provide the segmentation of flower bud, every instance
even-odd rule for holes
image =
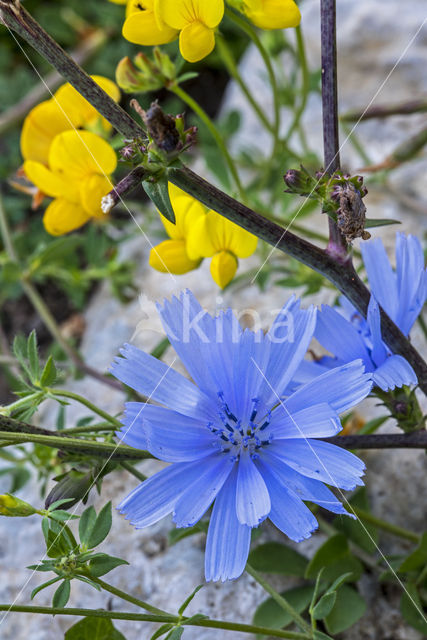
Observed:
[[[10,494],[0,495],[0,515],[8,517],[25,517],[30,516],[38,512],[37,510],[28,503],[19,499],[14,496]]]

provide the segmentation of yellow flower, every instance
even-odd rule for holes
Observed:
[[[49,149],[56,135],[70,129],[79,128],[96,129],[107,133],[112,127],[71,85],[67,83],[59,88],[52,99],[41,103],[31,110],[25,119],[21,134],[21,152],[24,159],[48,164]],[[116,84],[107,78],[100,76],[91,76],[114,100],[119,101],[120,93]]]
[[[189,62],[197,62],[209,54],[215,46],[215,40],[214,31],[222,19],[224,12],[224,0],[146,0],[136,3],[131,0],[131,10],[128,4],[128,15],[123,28],[123,34],[125,38],[132,42],[143,45],[157,45],[169,42],[179,37],[179,45],[182,56]],[[134,7],[142,4],[142,11],[135,12]]]
[[[36,509],[29,504],[10,494],[4,494],[0,496],[0,515],[4,516],[13,517],[26,517],[37,513]]]
[[[238,7],[254,25],[260,28],[268,30],[275,29],[280,29],[299,26],[301,15],[298,7],[293,0],[240,0]]]
[[[24,164],[24,170],[27,176],[43,193],[54,198],[45,211],[43,220],[46,230],[53,235],[63,235],[85,224],[91,217],[100,217],[104,215],[101,209],[101,200],[113,187],[109,176],[115,170],[117,163],[116,154],[110,145],[103,139],[92,132],[69,130],[57,135],[50,146],[47,166],[39,161],[27,160]]]
[[[201,255],[194,252],[191,259],[187,252],[187,240],[191,229],[199,218],[206,217],[206,208],[199,202],[169,182],[169,195],[176,219],[175,225],[168,221],[165,217],[161,215],[161,220],[170,239],[163,241],[150,251],[149,265],[160,272],[168,272],[176,274],[183,274],[198,267],[201,261]]]
[[[187,242],[187,251],[190,258],[197,256],[212,257],[210,270],[213,279],[222,289],[234,278],[238,264],[237,258],[247,258],[255,252],[258,238],[214,211],[210,210],[207,214],[199,219],[192,225]]]
[[[131,0],[127,6],[126,18],[122,31],[124,38],[133,43],[144,45],[156,45],[165,44],[174,40],[178,37],[178,31],[161,21],[156,9],[158,0]]]

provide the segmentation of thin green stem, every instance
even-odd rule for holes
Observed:
[[[234,11],[226,7],[225,11],[225,15],[231,19],[252,41],[257,48],[263,60],[266,67],[273,96],[274,122],[273,130],[276,142],[279,138],[280,124],[280,99],[275,72],[269,55],[258,36],[256,31],[251,24],[242,18]]]
[[[223,155],[234,181],[240,197],[245,202],[245,192],[242,184],[235,164],[228,150],[225,142],[221,134],[211,119],[201,106],[183,89],[178,85],[174,84],[169,86],[168,89],[176,95],[193,110],[206,126],[214,139],[218,147]]]
[[[427,339],[427,325],[425,320],[421,313],[418,317],[418,323],[424,335],[425,339]]]
[[[183,626],[189,626],[218,629],[283,638],[291,640],[310,640],[311,636],[306,634],[271,628],[212,619],[199,619],[193,620],[189,619],[188,624],[186,618],[181,618],[177,616],[169,615],[142,614],[126,612],[113,612],[100,609],[95,610],[69,607],[65,608],[53,607],[23,606],[19,605],[0,604],[0,611],[39,614],[77,616],[110,619],[152,622],[163,624],[166,623],[179,623]]]
[[[46,390],[52,395],[72,399],[87,407],[90,410],[104,419],[112,425],[116,427],[121,428],[122,424],[119,420],[115,418],[82,396],[76,393],[70,391],[59,389],[50,388]]]
[[[104,590],[121,599],[137,606],[151,613],[158,615],[170,615],[165,611],[137,598],[105,582],[99,578],[94,577],[90,573],[90,579],[97,584]]]
[[[22,407],[27,406],[29,401],[39,402],[37,401],[44,396],[44,392],[40,391],[41,392],[36,392],[30,395],[31,396],[26,396],[4,407],[0,406],[0,414],[10,416],[14,412],[18,410]]]
[[[256,101],[242,77],[236,64],[231,51],[227,44],[226,40],[221,35],[217,35],[216,40],[216,45],[221,58],[225,65],[229,73],[239,86],[261,122],[266,129],[274,135],[275,129],[274,125],[271,124],[260,106]]]
[[[147,478],[148,477],[143,474],[131,464],[123,460],[120,464],[121,467],[130,473],[136,478],[142,482],[144,482]]]
[[[310,79],[305,50],[305,46],[301,28],[299,25],[295,30],[297,43],[297,52],[302,79],[302,88],[300,104],[295,112],[293,120],[287,132],[285,139],[288,142],[295,129],[299,127],[301,118],[305,110],[308,98],[309,92]],[[303,141],[305,143],[305,137]]]
[[[302,631],[306,632],[311,638],[310,631],[310,626],[298,613],[287,601],[287,600],[276,591],[251,565],[247,564],[246,567],[246,571],[255,579],[283,610],[287,612]]]
[[[417,543],[420,541],[420,536],[408,530],[396,525],[390,523],[381,519],[367,511],[358,507],[352,506],[352,509],[357,517],[363,521],[371,524],[398,537]]]

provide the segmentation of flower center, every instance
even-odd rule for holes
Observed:
[[[272,434],[267,435],[265,431],[270,424],[271,416],[270,412],[262,418],[258,417],[259,398],[252,398],[252,410],[247,424],[243,424],[230,410],[224,399],[224,393],[219,391],[218,396],[220,405],[219,410],[219,414],[220,422],[208,422],[207,427],[211,432],[217,436],[219,449],[225,453],[230,453],[231,457],[234,461],[238,460],[243,450],[247,450],[253,460],[257,458],[259,450],[272,442]]]

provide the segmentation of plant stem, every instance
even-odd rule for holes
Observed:
[[[273,130],[276,142],[278,140],[280,128],[280,100],[275,73],[271,61],[270,57],[263,45],[255,30],[250,23],[243,19],[234,11],[226,7],[225,11],[225,15],[231,19],[242,30],[246,33],[256,46],[263,60],[266,67],[273,95],[274,121]]]
[[[148,478],[138,470],[131,464],[123,460],[120,464],[122,468],[126,470],[139,480],[143,482]]]
[[[254,98],[247,85],[244,81],[240,73],[225,39],[219,35],[216,38],[217,47],[222,60],[231,76],[239,86],[256,114],[263,125],[270,133],[274,133],[274,126],[271,124],[259,105]]]
[[[55,433],[28,424],[0,414],[0,441],[18,444],[27,442],[31,442],[72,453],[76,453],[84,455],[93,456],[115,460],[139,460],[153,457],[149,452],[129,447],[127,445],[93,441],[84,439],[74,438],[67,436],[65,432],[59,432],[65,434],[60,436]]]
[[[141,614],[128,612],[113,612],[100,609],[95,610],[69,607],[63,608],[28,606],[0,604],[0,611],[10,612],[29,613],[53,615],[59,615],[78,616],[122,620],[153,622],[162,624],[167,623],[179,623],[184,626],[187,626],[186,618],[170,615]],[[189,619],[188,626],[236,631],[251,634],[256,634],[281,638],[285,638],[291,640],[310,640],[310,635],[278,629],[212,619],[193,620]]]
[[[286,141],[288,142],[294,131],[299,125],[306,106],[309,93],[309,84],[310,80],[309,73],[305,51],[304,41],[301,28],[299,25],[295,30],[297,43],[297,53],[302,76],[302,88],[301,101],[295,113],[294,118],[286,134]]]
[[[39,293],[30,280],[28,276],[21,274],[21,284],[24,292],[39,315],[51,335],[58,343],[70,359],[81,371],[102,382],[116,389],[120,390],[124,389],[118,381],[107,377],[87,365],[73,348],[62,335],[55,319]],[[4,210],[3,200],[0,193],[0,231],[5,248],[11,260],[20,267],[21,265],[17,253],[15,249],[8,223],[5,208]]]
[[[420,536],[408,530],[383,520],[377,517],[371,513],[361,508],[352,505],[351,508],[357,517],[364,521],[374,525],[378,528],[404,539],[417,543],[420,541]]]
[[[236,186],[241,199],[245,201],[245,194],[243,186],[240,180],[236,166],[229,152],[221,134],[211,119],[201,106],[184,90],[179,85],[173,84],[168,87],[169,90],[177,96],[193,110],[206,126],[214,139],[218,147],[223,155]]]
[[[427,430],[421,429],[410,433],[398,434],[375,434],[359,435],[337,436],[329,438],[322,438],[322,440],[347,449],[378,449],[401,448],[427,449]]]
[[[336,0],[321,0],[320,4],[321,10],[321,48],[322,80],[322,106],[325,173],[331,174],[340,169],[337,94],[337,63],[336,40]],[[329,216],[329,238],[328,251],[342,261],[351,260],[351,256],[347,252],[347,243],[334,220]]]
[[[340,263],[333,255],[299,237],[255,212],[215,187],[186,167],[182,169],[169,169],[168,177],[171,182],[199,200],[209,208],[214,210],[265,241],[277,249],[295,258],[323,275],[335,285],[339,291],[345,295],[362,314],[365,318],[370,297],[370,292],[358,276],[351,262]],[[420,387],[427,393],[427,365],[413,346],[386,314],[381,309],[381,326],[383,339],[392,351],[403,356],[412,366],[417,374]]]
[[[248,563],[246,566],[246,570],[264,589],[276,602],[282,609],[288,613],[301,630],[311,635],[310,632],[310,626],[286,600],[283,596],[282,596]]]
[[[120,421],[98,407],[88,400],[82,396],[71,391],[54,389],[50,388],[46,390],[52,395],[56,396],[69,398],[74,400],[85,406],[93,412],[97,414],[108,422],[112,425],[121,429],[122,425]]]
[[[113,586],[105,582],[99,578],[93,577],[90,573],[89,575],[91,580],[100,586],[104,590],[114,595],[123,600],[135,605],[152,613],[158,615],[169,615],[166,611],[151,605]]]
[[[146,137],[143,129],[109,96],[96,84],[86,72],[82,70],[76,62],[62,49],[17,0],[0,0],[0,17],[6,26],[17,33],[34,48],[53,66],[58,70],[60,74],[100,112],[123,136],[133,138]]]

